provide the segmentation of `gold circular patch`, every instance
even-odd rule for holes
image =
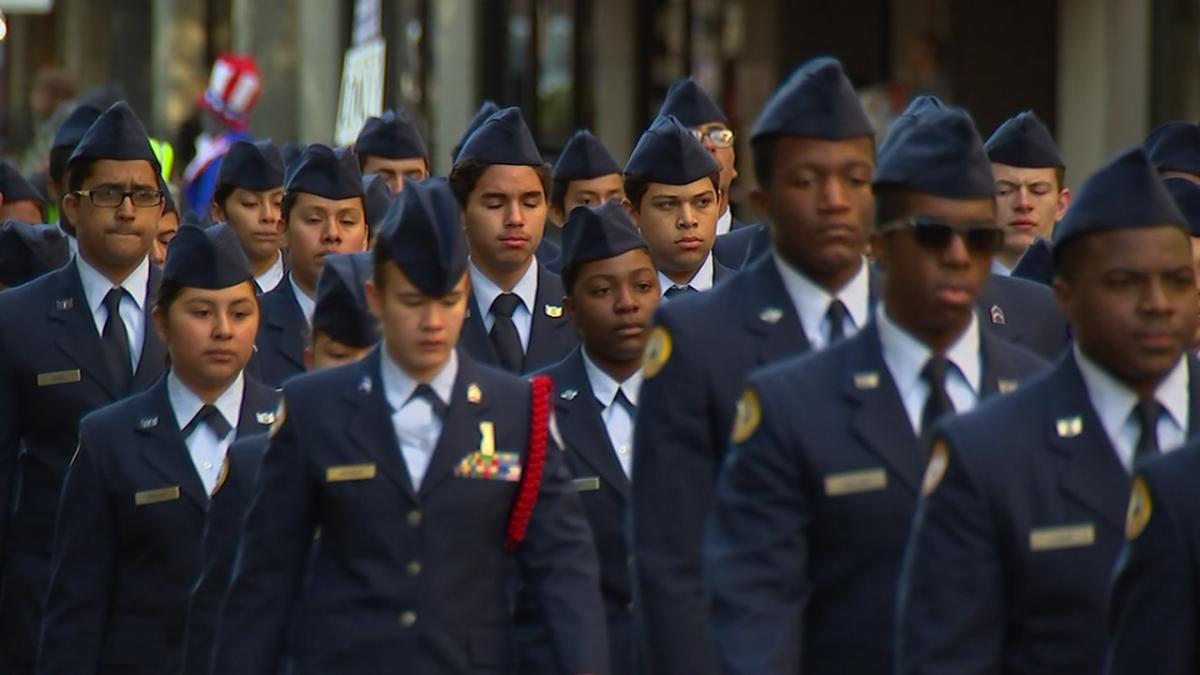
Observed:
[[[749,439],[759,426],[762,418],[761,404],[756,391],[748,387],[743,392],[737,404],[732,439],[736,443],[741,443]]]
[[[942,480],[948,467],[949,459],[949,452],[945,441],[938,439],[933,445],[929,461],[927,465],[922,484],[922,495],[927,496],[935,490]]]
[[[1130,500],[1127,511],[1126,532],[1126,538],[1131,541],[1137,538],[1144,530],[1150,521],[1152,512],[1152,499],[1148,486],[1143,478],[1139,476],[1134,481]]]
[[[274,438],[283,424],[286,418],[286,408],[284,399],[281,397],[277,410],[275,414],[275,418],[270,427],[268,433],[268,438]]]
[[[216,495],[227,480],[230,469],[230,459],[227,452],[223,462],[222,467],[210,496]]]
[[[670,358],[672,351],[672,339],[668,330],[662,326],[655,326],[648,339],[643,356],[643,364],[644,378],[648,379],[656,376],[662,369]]]

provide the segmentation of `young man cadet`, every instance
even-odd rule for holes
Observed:
[[[183,675],[210,675],[214,635],[219,608],[232,574],[243,520],[252,497],[260,463],[269,442],[264,433],[236,440],[227,451],[223,481],[213,493],[204,531],[204,564],[189,603]],[[348,255],[334,254],[327,257],[319,279],[310,346],[304,351],[307,370],[314,371],[354,362],[364,357],[379,340],[377,321],[366,305],[364,284],[372,275],[371,253],[365,252]]]
[[[287,269],[281,247],[283,236],[281,213],[284,188],[284,169],[282,155],[270,139],[257,142],[239,141],[233,143],[221,163],[209,215],[214,223],[226,222],[237,234],[243,249],[252,267],[259,293],[267,293],[275,289],[284,278]]]
[[[604,619],[594,549],[581,505],[548,428],[551,383],[540,377],[531,383],[478,364],[455,348],[470,295],[460,207],[443,180],[408,184],[375,243],[373,280],[367,288],[367,299],[382,325],[383,343],[358,363],[297,378],[284,385],[283,400],[244,527],[237,568],[222,610],[213,671],[273,675],[286,660],[297,673],[355,674],[396,669],[433,674],[512,671],[512,609],[508,590],[514,568],[522,573],[545,615],[556,657],[565,673],[608,673]]]
[[[48,202],[48,220],[57,223],[69,237],[72,256],[78,251],[73,227],[65,219],[61,211],[60,205],[67,188],[65,172],[68,159],[86,132],[103,111],[92,104],[80,104],[72,110],[57,131],[50,149],[46,185],[46,195]]]
[[[78,422],[86,413],[150,386],[164,370],[165,348],[151,326],[150,313],[161,273],[147,260],[163,205],[158,166],[142,125],[127,104],[119,102],[103,113],[84,136],[68,161],[64,214],[76,228],[80,248],[74,262],[21,287],[0,294],[0,501],[8,515],[6,528],[0,523],[4,557],[0,581],[0,672],[30,673],[37,648],[43,598],[50,571],[51,542],[63,478],[78,441]]]
[[[656,117],[673,116],[699,140],[720,166],[719,184],[720,196],[716,234],[721,235],[744,226],[734,219],[730,207],[729,197],[732,184],[737,177],[734,133],[729,127],[730,120],[693,78],[687,77],[676,81],[670,87]]]
[[[1105,654],[1104,615],[1110,578],[1123,537],[1131,474],[1138,463],[1195,437],[1200,417],[1200,374],[1186,353],[1197,324],[1197,297],[1185,222],[1141,148],[1123,152],[1084,183],[1055,236],[1055,291],[1070,319],[1075,344],[1047,374],[1020,390],[938,427],[901,578],[897,624],[897,673],[996,672],[1079,674],[1101,672]]]
[[[256,355],[251,369],[266,385],[277,386],[289,377],[304,371],[305,336],[311,325],[317,282],[325,256],[332,253],[351,253],[364,251],[368,247],[370,232],[366,222],[361,173],[353,153],[338,153],[324,145],[314,144],[307,147],[299,160],[286,177],[282,213],[290,266],[286,279],[273,290],[262,297],[262,324],[258,334]]]
[[[871,281],[863,252],[874,211],[870,183],[874,173],[874,132],[849,81],[836,59],[816,59],[799,68],[768,102],[756,124],[751,143],[760,190],[754,197],[772,232],[774,251],[710,292],[664,304],[657,313],[646,353],[645,381],[640,397],[635,431],[632,491],[632,540],[642,636],[637,641],[650,653],[652,672],[687,675],[716,674],[715,652],[709,638],[708,603],[699,567],[703,525],[710,509],[713,483],[729,439],[736,404],[745,376],[753,367],[834,342],[857,331],[869,319]]]
[[[562,150],[551,172],[550,205],[550,221],[556,227],[548,227],[543,239],[543,247],[561,241],[561,229],[571,211],[578,205],[597,206],[611,199],[623,201],[625,197],[620,166],[600,140],[587,129],[577,131]],[[561,261],[558,254],[553,259],[544,261],[549,268],[557,272]],[[541,261],[544,253],[539,250],[538,256]]]
[[[584,505],[600,560],[600,585],[607,617],[611,673],[617,675],[636,674],[631,612],[632,599],[625,528],[633,448],[632,428],[641,380],[641,356],[649,331],[650,319],[660,300],[657,274],[646,243],[632,223],[622,203],[614,200],[595,207],[581,206],[573,209],[564,227],[564,281],[567,291],[565,304],[584,343],[561,362],[542,372],[556,383],[555,418],[566,462]],[[522,649],[518,673],[559,673],[543,640]]]
[[[278,402],[277,392],[244,375],[258,325],[258,303],[251,270],[235,233],[223,224],[206,229],[188,225],[170,247],[152,319],[170,354],[170,372],[147,390],[89,415],[81,422],[79,448],[64,483],[61,510],[55,532],[53,564],[36,673],[43,675],[118,672],[179,673],[182,663],[184,630],[189,596],[202,568],[202,537],[209,496],[220,482],[225,452],[236,436],[265,432]]]
[[[723,673],[891,673],[894,591],[926,460],[927,436],[938,416],[969,410],[982,398],[1010,391],[1020,381],[1042,370],[1045,362],[983,330],[973,301],[988,279],[992,260],[1003,240],[1003,230],[995,224],[994,183],[981,141],[967,112],[945,107],[888,134],[874,180],[877,214],[870,247],[885,279],[874,321],[852,338],[817,355],[771,364],[751,376],[740,401],[729,458],[720,472],[703,558],[712,596],[712,624]]]
[[[45,223],[42,197],[16,168],[7,161],[0,161],[0,221],[17,220],[29,223]]]
[[[666,299],[707,291],[734,273],[713,258],[711,251],[721,196],[719,185],[719,165],[695,138],[674,117],[660,117],[642,134],[625,167],[624,184],[632,215],[648,244],[659,271],[661,291]]]
[[[998,127],[985,144],[996,185],[997,220],[1005,232],[1004,247],[993,262],[994,271],[1008,276],[1036,238],[1050,239],[1055,225],[1064,215],[1069,205],[1071,192],[1064,184],[1065,165],[1047,128],[1032,111],[1024,111],[1010,118]]]
[[[378,117],[371,117],[364,124],[355,142],[354,147],[363,174],[378,173],[384,176],[392,193],[399,193],[403,188],[405,179],[416,181],[429,177],[428,152],[421,135],[403,110],[388,110]]]
[[[1200,183],[1200,123],[1181,121],[1171,121],[1161,125],[1150,132],[1144,142],[1144,147],[1152,163],[1163,177],[1182,177]]]
[[[561,279],[543,265],[534,253],[543,237],[547,216],[548,170],[518,109],[509,107],[491,116],[467,139],[448,180],[464,212],[464,226],[470,253],[469,267],[471,293],[461,347],[477,361],[515,373],[528,373],[559,361],[576,345],[576,338],[561,305],[564,294]]]

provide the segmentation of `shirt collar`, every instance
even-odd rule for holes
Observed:
[[[315,308],[315,300],[306,294],[300,286],[296,282],[292,276],[288,274],[288,281],[290,285],[297,303],[309,326],[311,327]]]
[[[103,303],[108,292],[114,287],[113,283],[86,261],[83,256],[75,257],[84,292],[90,311],[94,314]],[[141,263],[118,285],[130,295],[139,309],[144,311],[148,289],[150,265],[149,258],[145,256]]]
[[[419,384],[416,379],[412,377],[398,364],[394,361],[388,352],[385,345],[381,350],[381,379],[386,399],[393,412],[398,411],[408,402]],[[449,360],[430,382],[430,386],[441,400],[448,405],[451,401],[454,383],[458,372],[458,360],[456,350],[451,350]]]
[[[992,273],[1004,276],[1011,276],[1013,270],[997,259],[993,258],[991,269]]]
[[[479,309],[484,314],[488,313],[495,299],[505,291],[489,278],[470,259],[469,264],[469,272],[474,296]],[[538,268],[539,264],[536,257],[531,258],[529,267],[510,292],[517,295],[528,312],[532,313],[536,301]]]
[[[899,391],[906,391],[920,383],[922,370],[933,352],[925,344],[904,330],[889,317],[885,308],[881,303],[876,312],[877,324],[884,360]],[[979,326],[977,316],[972,312],[970,322],[967,327],[945,353],[946,360],[953,364],[967,384],[977,396],[980,391],[982,363]]]
[[[180,380],[173,369],[168,372],[167,383],[168,398],[180,429],[185,428],[199,412],[204,405],[203,401],[185,384]],[[239,372],[236,380],[219,395],[213,404],[228,424],[234,429],[238,426],[245,382],[243,373]]]
[[[284,275],[285,271],[282,252],[277,252],[277,258],[270,268],[261,275],[257,276],[255,280],[260,289],[270,290],[275,288],[279,283]]]
[[[732,210],[727,206],[726,211],[718,217],[716,231],[717,235],[727,233],[731,231],[732,221]]]
[[[684,284],[678,284],[660,271],[658,273],[660,285],[660,292],[663,296],[673,287],[690,287],[698,291],[706,291],[712,288],[714,281],[714,270],[713,257],[711,251],[705,260],[689,280]]]
[[[794,305],[806,335],[813,336],[821,334],[821,326],[826,316],[830,302],[835,299],[841,300],[856,327],[860,328],[866,324],[870,316],[870,275],[868,261],[864,257],[858,272],[834,295],[785,261],[776,252],[772,254],[786,291]]]
[[[622,382],[618,383],[615,379],[595,364],[588,354],[586,348],[582,348],[582,353],[585,371],[592,389],[593,395],[604,408],[610,406],[616,397],[618,389],[622,391],[629,402],[636,407],[638,403],[638,396],[643,379],[643,372],[640,368]]]
[[[1138,402],[1139,395],[1104,368],[1088,357],[1076,342],[1072,347],[1075,359],[1091,401],[1110,438],[1118,438],[1120,429],[1130,417]],[[1186,356],[1183,356],[1154,390],[1154,397],[1182,430],[1188,428],[1190,379]]]

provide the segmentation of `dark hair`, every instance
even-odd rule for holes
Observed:
[[[649,188],[649,184],[659,182],[638,177],[628,174],[623,174],[623,186],[627,197],[635,210],[640,211],[641,206],[641,202]],[[720,195],[720,176],[719,172],[713,172],[709,177],[718,196]]]
[[[466,208],[469,196],[475,188],[485,171],[493,165],[480,162],[477,160],[469,159],[455,163],[448,178],[452,190],[461,207]],[[550,174],[551,168],[549,164],[544,163],[537,166],[530,166],[535,170],[542,186],[543,193],[549,200]]]
[[[562,211],[565,201],[565,196],[572,179],[552,179],[548,200],[550,205]]]
[[[216,204],[224,211],[226,201],[238,187],[229,182],[218,183],[215,188],[211,202]]]
[[[380,239],[376,239],[372,247],[372,259],[373,265],[372,278],[376,287],[381,291],[385,289],[386,285],[385,281],[386,277],[384,270],[385,265],[394,261],[388,248],[387,244]]]
[[[1057,182],[1057,187],[1059,191],[1065,188],[1065,175],[1066,171],[1065,167],[1055,167],[1055,175]]]
[[[85,181],[90,177],[92,167],[96,160],[93,158],[79,158],[67,166],[68,192],[75,192],[81,190]]]
[[[299,195],[299,191],[285,191],[281,205],[281,217],[286,230],[291,212],[294,207]]]
[[[750,142],[752,157],[752,162],[757,182],[760,189],[769,190],[773,177],[774,164],[778,142],[778,136],[774,134],[753,138]]]
[[[70,146],[63,146],[50,149],[49,155],[48,176],[55,181],[61,184],[63,180],[67,167],[67,162],[74,149]]]
[[[894,185],[882,185],[874,187],[875,207],[875,224],[876,228],[893,221],[906,217],[910,215],[910,190]]]

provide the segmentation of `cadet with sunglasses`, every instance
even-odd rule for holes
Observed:
[[[937,427],[900,582],[896,634],[898,673],[1024,673],[1093,674],[1103,671],[1105,652],[1105,613],[1110,579],[1124,535],[1132,474],[1140,462],[1197,437],[1200,417],[1200,370],[1186,352],[1197,323],[1197,299],[1185,221],[1141,148],[1120,154],[1083,184],[1056,234],[1054,291],[1070,318],[1076,344],[1044,376],[1015,393]]]
[[[164,344],[151,328],[150,314],[161,273],[148,260],[164,201],[159,186],[159,166],[142,125],[125,102],[118,102],[102,114],[83,137],[68,161],[64,213],[75,226],[80,247],[74,263],[0,296],[0,504],[8,523],[0,523],[4,558],[0,581],[0,673],[30,673],[37,648],[43,598],[50,573],[51,546],[62,483],[78,440],[78,421],[87,413],[150,386],[164,370]]]
[[[881,151],[874,183],[878,224],[870,243],[884,276],[883,299],[872,322],[855,336],[816,355],[785,360],[752,373],[738,406],[731,448],[717,484],[715,504],[703,551],[713,599],[712,620],[722,671],[728,674],[891,673],[894,592],[927,455],[927,437],[936,419],[972,408],[982,398],[1009,392],[1046,366],[1039,358],[982,330],[974,303],[1004,236],[994,223],[993,180],[971,117],[959,109],[943,108],[893,127]]]

